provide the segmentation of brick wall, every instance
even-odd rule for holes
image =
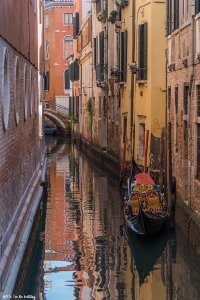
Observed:
[[[199,196],[200,190],[200,182],[196,179],[197,161],[197,134],[196,130],[197,102],[197,98],[196,85],[200,84],[200,65],[197,56],[196,47],[195,45],[194,62],[194,78],[192,87],[190,111],[190,125],[189,123],[191,138],[188,137],[188,128],[184,129],[184,122],[189,122],[188,116],[184,111],[184,86],[189,85],[190,80],[191,68],[191,29],[190,25],[186,24],[180,28],[182,29],[173,32],[173,33],[167,41],[168,45],[168,66],[171,64],[175,64],[175,70],[169,71],[168,69],[167,80],[168,91],[171,86],[171,101],[168,112],[168,121],[171,121],[172,127],[171,137],[172,149],[172,171],[177,180],[177,191],[178,197],[181,201],[185,201],[198,215],[200,212],[200,200]],[[175,109],[175,88],[178,88],[178,115],[177,124],[176,126]],[[177,144],[175,148],[175,127],[177,131]],[[194,36],[194,40],[196,40],[197,36],[195,31]],[[196,21],[194,21],[194,27],[196,28]],[[186,66],[182,63],[186,61]]]
[[[32,78],[38,74],[34,66],[10,46],[2,39],[0,37],[0,69],[3,70],[3,53],[7,47],[7,52],[8,74],[10,81],[10,104],[8,118],[8,125],[5,131],[3,127],[3,119],[2,112],[3,108],[2,104],[6,102],[3,92],[3,72],[0,72],[0,93],[1,97],[0,114],[0,184],[0,201],[1,205],[0,214],[0,237],[2,237],[13,215],[20,200],[26,189],[37,166],[41,160],[41,154],[43,146],[43,141],[39,139],[39,127],[38,129],[39,117],[37,103],[38,103],[37,80],[35,82],[35,87],[33,84],[34,80],[32,80],[32,90],[30,87],[30,70],[32,70]],[[19,121],[17,125],[16,121],[15,114],[15,109],[14,88],[15,84],[14,75],[16,56],[18,57],[19,67]],[[24,69],[25,63],[27,68],[27,118],[25,121],[24,102]],[[32,103],[32,116],[31,113],[30,106],[31,92],[34,100]]]

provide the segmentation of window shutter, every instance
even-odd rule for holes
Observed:
[[[141,25],[139,25],[138,28],[138,67],[141,68],[141,52],[140,54],[141,50],[141,34],[140,33],[141,29]]]
[[[76,20],[76,37],[78,35],[79,31],[79,14],[80,13],[76,12],[76,18],[75,16]]]
[[[76,17],[73,17],[73,38],[76,38]]]
[[[69,74],[69,69],[65,70],[65,81],[64,79],[65,85],[65,90],[70,89],[70,85]]]
[[[197,15],[200,11],[200,4],[199,0],[195,0],[195,12]]]
[[[121,45],[120,49],[121,48],[120,67],[120,71],[123,72],[124,72],[124,54],[125,56],[124,51],[124,45],[125,39],[124,34],[125,36],[125,32],[121,32]],[[122,75],[125,73],[121,73],[121,80],[119,81],[123,81],[124,76]]]
[[[47,91],[47,75],[44,75],[44,91]]]
[[[74,81],[78,81],[79,79],[79,66],[77,61],[75,61],[74,64]]]
[[[100,63],[101,65],[104,64],[104,31],[100,32],[100,36],[99,34],[100,40]]]
[[[98,35],[96,38],[96,67],[99,63],[98,50],[99,43],[98,42]]]
[[[78,120],[79,114],[79,96],[76,96],[76,116]]]
[[[128,43],[128,32],[126,29],[124,32],[124,76],[123,81],[126,81],[127,63],[127,51],[128,47],[127,49]]]
[[[145,24],[144,22],[144,68],[147,68],[147,54],[148,38],[148,28],[147,23],[148,25],[147,21]]]
[[[179,0],[174,0],[174,30],[176,30],[179,26]]]
[[[95,68],[97,64],[96,57],[96,38],[94,38],[94,66]]]
[[[74,97],[70,96],[69,99],[69,113],[71,117],[74,117]]]

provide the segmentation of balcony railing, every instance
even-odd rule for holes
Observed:
[[[96,81],[104,81],[104,64],[100,64],[96,66]]]
[[[139,68],[137,72],[137,80],[147,80],[147,68]]]

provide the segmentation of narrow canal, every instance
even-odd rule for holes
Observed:
[[[48,161],[46,173],[47,187],[37,212],[29,241],[19,273],[13,294],[20,298],[56,300],[106,300],[110,299],[145,300],[200,300],[200,261],[197,254],[177,227],[170,231],[164,231],[154,237],[142,239],[135,236],[125,230],[123,216],[123,193],[119,188],[119,180],[114,180],[102,167],[101,169],[82,153],[72,144],[64,139],[50,137],[46,141]]]

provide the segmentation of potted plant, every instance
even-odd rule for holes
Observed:
[[[136,62],[134,62],[129,64],[128,64],[132,73],[132,74],[136,74],[139,70],[137,67],[137,66]]]

